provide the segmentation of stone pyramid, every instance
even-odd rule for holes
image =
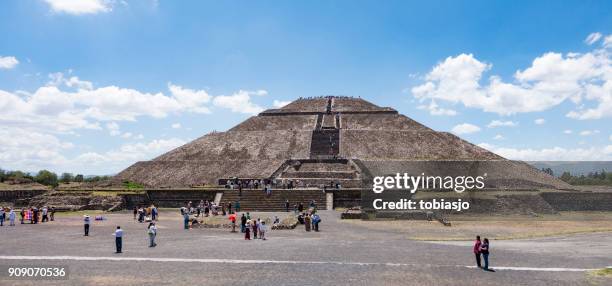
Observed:
[[[304,186],[319,187],[334,181],[347,188],[366,188],[372,176],[407,172],[418,174],[425,172],[452,175],[467,173],[489,173],[488,188],[568,188],[568,185],[521,162],[510,161],[447,132],[435,131],[401,114],[391,107],[380,107],[360,98],[337,96],[300,98],[279,109],[268,109],[250,118],[225,132],[210,133],[149,161],[137,162],[115,176],[114,182],[131,181],[141,183],[148,187],[175,187],[218,186],[230,178],[254,179],[299,180]]]

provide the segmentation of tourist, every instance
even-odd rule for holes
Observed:
[[[246,216],[247,220],[250,220],[251,219],[249,211],[248,213],[247,211]]]
[[[116,253],[122,253],[122,243],[123,231],[120,226],[117,226],[117,227],[114,233],[115,239],[116,249]]]
[[[476,264],[478,268],[481,268],[481,255],[480,248],[482,243],[481,240],[480,236],[478,235],[476,238],[475,243],[474,241],[473,251],[475,255],[476,260]]]
[[[247,219],[244,213],[243,213],[241,217],[241,233],[244,233],[245,231],[247,220]]]
[[[188,230],[189,228],[189,216],[188,212],[184,212],[183,216],[184,222],[184,229]]]
[[[304,213],[300,213],[297,218],[299,223],[302,224],[304,224]]]
[[[44,206],[41,211],[42,215],[42,221],[40,222],[47,222],[48,220],[48,210],[47,206]]]
[[[156,227],[154,222],[151,222],[148,227],[147,231],[149,238],[149,247],[155,247],[156,245],[155,240],[157,233],[157,227]]]
[[[295,216],[296,215],[298,215],[298,208],[297,204],[294,204],[293,208]]]
[[[289,211],[290,204],[288,198],[285,202],[285,206],[286,212],[290,212]]]
[[[300,202],[298,205],[298,212],[301,213],[303,212],[304,208],[303,204]]]
[[[13,209],[11,208],[9,211],[9,226],[15,226],[15,219],[16,215]]]
[[[50,209],[50,221],[54,221],[55,212],[55,208],[52,206]]]
[[[138,210],[138,222],[141,223],[144,221],[144,209],[143,207],[139,207]]]
[[[24,224],[24,220],[26,213],[26,212],[25,208],[22,208],[20,214],[20,220],[21,224]]]
[[[315,214],[312,215],[312,223],[314,231],[317,232],[319,231],[319,224],[321,220],[319,215],[315,213]]]
[[[90,224],[91,223],[90,216],[86,214],[84,216],[83,222],[84,220],[84,236],[89,236]]]
[[[4,226],[3,225],[5,218],[5,211],[3,206],[0,206],[0,226]]]
[[[133,210],[133,219],[136,220],[137,218],[138,210],[139,209],[135,206]]]
[[[232,230],[231,232],[236,232],[235,227],[236,229],[236,216],[234,215],[230,215],[230,217],[229,217],[231,222]]]
[[[237,200],[235,204],[235,210],[236,212],[240,212],[241,208],[240,204],[240,200]]]
[[[158,212],[157,208],[153,205],[151,207],[151,219],[152,221],[156,221],[158,217]]]
[[[253,238],[256,239],[257,239],[258,231],[258,220],[253,220],[252,223],[251,228],[252,226],[253,234]]]
[[[267,228],[265,224],[265,221],[262,221],[259,228],[260,235],[260,239],[265,240],[266,240],[265,233],[267,232]]]
[[[489,263],[489,240],[486,238],[485,237],[480,247],[480,253],[482,254],[484,262],[484,266],[483,269],[487,271],[489,271],[489,267],[488,269]]]
[[[251,224],[251,221],[249,220],[246,221],[245,234],[245,240],[250,240],[250,229],[249,225]]]
[[[233,214],[232,209],[232,204],[233,203],[229,202],[227,204],[228,213],[231,214]]]
[[[37,224],[38,222],[38,212],[39,214],[38,208],[34,207],[33,206],[32,213],[32,222],[33,224]]]
[[[304,218],[305,229],[308,233],[311,229],[311,218],[309,214],[305,214],[307,215]]]

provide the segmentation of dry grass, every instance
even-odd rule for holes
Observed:
[[[516,215],[508,216],[486,216],[478,217],[472,216],[450,217],[452,226],[446,227],[435,221],[375,221],[345,220],[344,222],[357,224],[364,227],[381,230],[389,230],[404,234],[410,239],[443,241],[456,240],[471,240],[476,232],[491,239],[519,239],[596,232],[612,232],[612,212],[567,212],[557,215],[546,215],[537,217]]]
[[[36,183],[16,184],[14,184],[0,183],[0,190],[2,191],[23,190],[49,190],[50,188],[46,186]]]
[[[604,277],[608,277],[612,278],[612,268],[608,267],[608,268],[599,269],[597,270],[589,271],[589,275],[596,276]]]

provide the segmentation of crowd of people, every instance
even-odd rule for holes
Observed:
[[[309,187],[304,181],[297,179],[288,179],[284,178],[278,179],[247,179],[234,178],[228,179],[225,183],[225,188],[232,189],[237,189],[240,193],[243,190],[262,190],[270,196],[272,189],[291,189]],[[341,187],[340,183],[336,181],[330,181],[329,184],[322,184],[325,189],[331,188],[332,189],[340,189]],[[321,187],[321,185],[317,185],[317,187]]]
[[[34,206],[27,208],[21,208],[19,214],[20,224],[24,224],[28,222],[31,224],[38,224],[39,222],[43,223],[55,220],[55,213],[56,211],[54,207],[50,207],[44,206],[38,207]],[[0,205],[0,226],[4,226],[6,220],[9,226],[15,226],[15,222],[17,218],[17,212],[12,208],[6,208]]]
[[[237,214],[240,210],[239,201],[235,202],[235,207],[233,210],[231,202],[224,204],[218,205],[213,202],[202,200],[196,206],[192,201],[186,202],[184,206],[180,208],[180,213],[183,218],[183,226],[186,230],[191,229],[193,224],[202,223],[197,219],[201,217],[218,216],[224,216],[229,215],[229,219],[231,224],[232,232],[236,232],[237,218]],[[273,223],[270,219],[252,218],[250,212],[245,212],[240,217],[240,232],[244,234],[244,240],[259,239],[266,240],[266,234],[271,224],[273,227],[280,224],[280,219],[275,215]],[[305,231],[319,231],[320,217],[316,212],[316,202],[312,199],[308,205],[308,210],[304,211],[304,205],[302,202],[293,205],[295,215],[299,223],[305,226]],[[290,203],[286,200],[284,205],[286,213],[290,211]]]
[[[159,211],[155,205],[151,205],[147,207],[143,206],[135,207],[133,209],[133,216],[134,220],[138,220],[138,222],[143,223],[147,221],[154,221],[158,220],[159,215]]]

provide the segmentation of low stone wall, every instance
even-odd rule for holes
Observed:
[[[361,195],[362,189],[341,189],[333,191],[334,195],[333,204],[334,208],[348,208],[360,206],[361,202]]]
[[[558,192],[551,192],[549,193],[542,193],[540,196],[555,209],[559,211],[612,211],[612,193],[595,193],[573,192],[566,193]]]
[[[26,203],[32,198],[48,191],[45,190],[12,190],[8,191],[0,191],[0,202],[5,202],[15,204],[21,204]]]

